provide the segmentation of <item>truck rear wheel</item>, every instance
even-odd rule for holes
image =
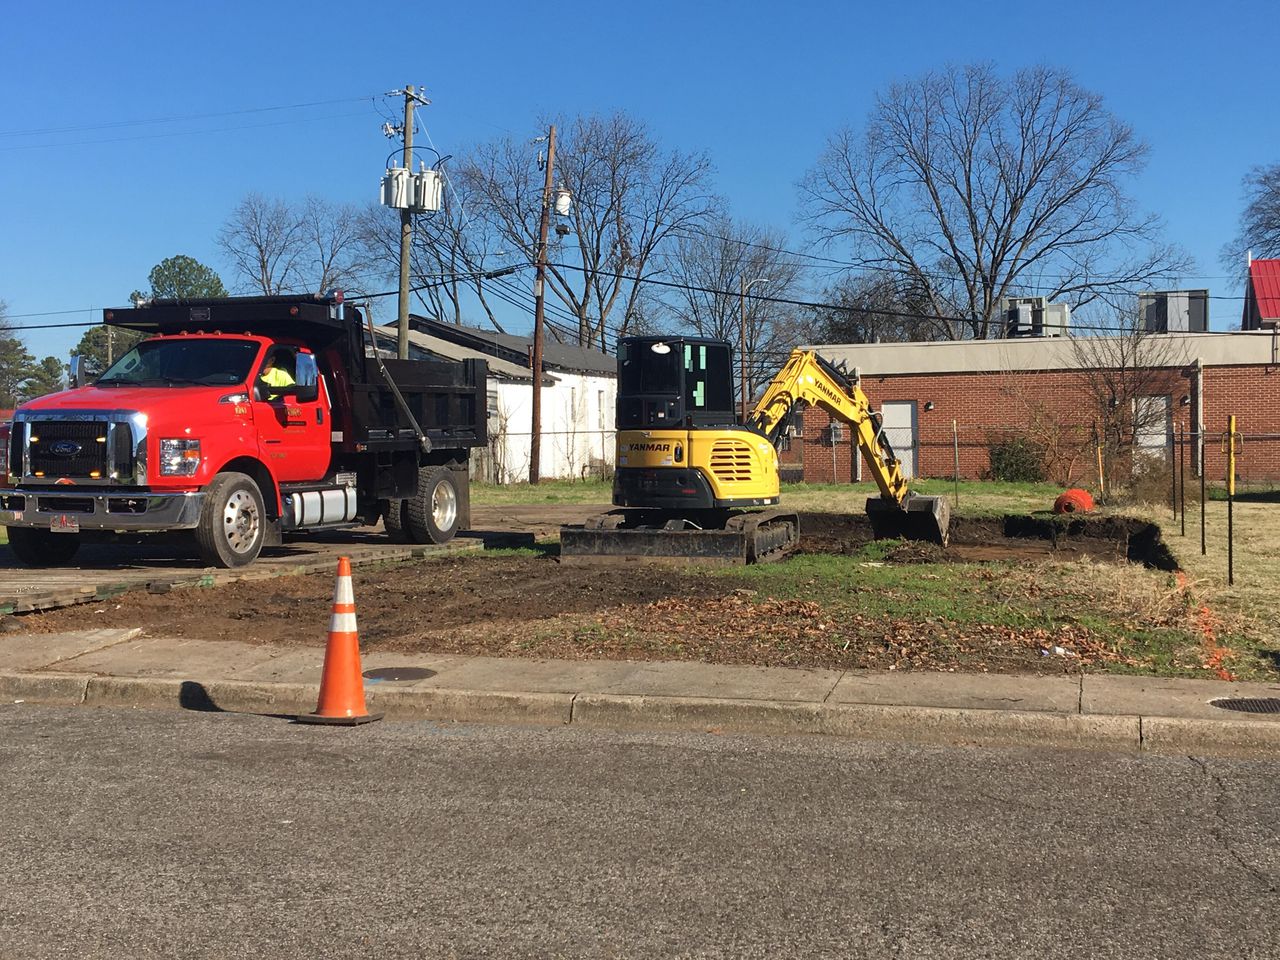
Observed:
[[[21,527],[8,527],[7,531],[10,547],[17,558],[23,563],[29,566],[54,566],[68,563],[79,549],[80,539],[79,535],[68,533],[55,533],[44,529]]]
[[[245,566],[257,559],[264,542],[267,520],[262,494],[254,480],[245,474],[228,472],[217,475],[207,490],[195,536],[201,557],[209,565],[225,568]]]
[[[405,500],[394,498],[386,501],[386,506],[383,512],[383,522],[385,531],[393,542],[402,543],[408,540],[405,522]]]
[[[442,544],[452,539],[459,528],[461,497],[454,471],[447,466],[419,467],[418,489],[414,497],[404,499],[404,530],[411,542]]]

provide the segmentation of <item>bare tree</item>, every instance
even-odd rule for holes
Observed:
[[[1143,168],[1148,150],[1130,128],[1107,110],[1101,97],[1078,86],[1067,72],[1046,67],[1027,68],[1005,80],[989,64],[950,68],[895,85],[879,97],[862,133],[846,128],[833,135],[817,164],[800,183],[804,217],[822,241],[849,245],[856,266],[894,272],[910,279],[927,296],[931,314],[959,317],[947,330],[952,339],[999,337],[1003,327],[997,320],[1002,297],[1040,293],[1077,307],[1103,297],[1113,299],[1189,269],[1187,257],[1159,240],[1160,220],[1136,212],[1124,192],[1126,182]]]
[[[928,293],[908,275],[880,272],[841,278],[823,291],[822,300],[826,306],[815,308],[805,324],[806,339],[811,342],[840,343],[918,342],[950,338],[947,323],[932,316]]]
[[[300,271],[303,260],[305,239],[299,218],[284,201],[269,199],[257,193],[249,193],[237,206],[220,231],[217,240],[219,246],[230,260],[241,282],[240,286],[268,296],[294,290],[300,282]]]
[[[363,264],[360,254],[360,211],[352,204],[335,204],[315,196],[308,196],[296,214],[296,232],[300,246],[294,276],[310,278],[312,291],[323,293],[338,288],[349,288],[355,292],[361,285],[360,274]]]
[[[734,221],[722,215],[706,224],[706,229],[681,233],[676,239],[674,254],[666,258],[670,279],[679,285],[667,302],[670,317],[678,328],[706,336],[730,341],[737,351],[745,339],[748,396],[754,396],[756,387],[778,367],[800,339],[795,307],[770,300],[791,298],[802,269],[797,259],[783,251],[784,238],[780,231]]]
[[[435,318],[461,325],[471,309],[476,307],[496,330],[503,331],[494,314],[491,298],[492,286],[518,265],[519,257],[504,257],[487,222],[477,214],[470,200],[470,186],[466,180],[456,175],[449,178],[440,210],[419,219],[415,226],[410,269],[412,284],[421,303]],[[365,268],[390,282],[399,274],[400,221],[397,211],[374,205],[359,214],[357,230]]]
[[[1109,488],[1127,481],[1135,464],[1135,457],[1144,453],[1162,456],[1166,453],[1172,412],[1186,387],[1185,369],[1190,361],[1186,343],[1174,335],[1148,332],[1135,308],[1118,315],[1115,332],[1104,336],[1075,337],[1070,341],[1076,384],[1085,401],[1081,417],[1088,416],[1097,427],[1097,440],[1102,444],[1105,477]]]
[[[1237,237],[1223,249],[1222,258],[1224,265],[1233,270],[1239,270],[1244,263],[1246,251],[1252,251],[1255,256],[1263,258],[1280,258],[1280,163],[1253,168],[1243,179],[1246,204],[1241,216],[1240,227]]]
[[[547,285],[577,319],[579,344],[602,345],[608,317],[620,312],[619,333],[625,334],[642,307],[644,279],[659,271],[653,256],[684,228],[703,222],[713,205],[708,186],[710,164],[705,156],[662,150],[644,123],[623,113],[606,116],[582,116],[557,124],[560,132],[556,166],[557,180],[569,189],[575,201],[568,223],[573,239],[559,241],[552,249]],[[507,138],[480,145],[465,170],[485,216],[503,239],[532,262],[537,242],[543,178],[535,153],[524,141]]]

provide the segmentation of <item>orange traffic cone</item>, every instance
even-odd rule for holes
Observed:
[[[359,653],[358,633],[350,564],[348,557],[340,557],[329,631],[317,708],[314,713],[297,717],[298,722],[335,725],[357,725],[381,719],[382,714],[369,714],[366,707]]]

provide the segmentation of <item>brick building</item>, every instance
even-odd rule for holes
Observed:
[[[903,344],[826,345],[815,347],[821,355],[857,375],[874,408],[882,412],[886,432],[911,476],[950,477],[953,473],[958,439],[960,477],[979,478],[989,473],[992,445],[1020,435],[1052,449],[1054,479],[1071,478],[1085,482],[1096,475],[1094,433],[1098,419],[1097,378],[1089,386],[1089,372],[1071,338]],[[1242,482],[1280,482],[1280,330],[1159,335],[1160,345],[1140,356],[1162,361],[1143,378],[1143,394],[1132,403],[1144,407],[1143,427],[1135,437],[1137,449],[1168,458],[1185,430],[1188,469],[1197,469],[1195,434],[1203,424],[1208,478],[1221,478],[1226,465],[1220,442],[1229,414],[1235,414],[1246,441],[1237,471]],[[824,410],[809,406],[782,456],[785,475],[813,482],[860,480],[863,471],[847,429],[834,429]],[[1093,355],[1111,356],[1106,342],[1091,337]]]

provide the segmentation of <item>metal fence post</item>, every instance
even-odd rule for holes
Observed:
[[[957,420],[953,418],[952,426],[953,430],[954,472],[954,499],[955,505],[958,509],[959,503],[959,476],[960,466],[959,453],[958,430]]]
[[[1206,466],[1205,459],[1206,447],[1204,439],[1202,425],[1199,425],[1197,433],[1197,439],[1199,451],[1200,475],[1200,528],[1201,550],[1202,557],[1207,554],[1206,539]]]
[[[1235,490],[1236,460],[1236,415],[1229,415],[1226,442],[1227,464],[1228,547],[1228,585],[1234,585],[1233,545],[1233,505]]]
[[[1186,461],[1186,430],[1185,425],[1179,424],[1179,483],[1181,506],[1181,536],[1186,537],[1186,508],[1185,485]]]

